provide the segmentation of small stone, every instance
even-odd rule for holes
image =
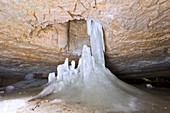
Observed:
[[[13,86],[7,86],[5,91],[7,92],[11,92],[16,88]]]
[[[169,109],[166,107],[164,107],[164,109]]]
[[[146,87],[151,89],[152,88],[154,87],[150,84],[146,84]]]
[[[25,78],[26,80],[30,80],[33,79],[35,74],[33,73],[28,73],[30,74],[26,74]]]
[[[4,92],[5,91],[0,91],[0,94],[3,94]]]

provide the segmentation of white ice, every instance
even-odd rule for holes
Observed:
[[[91,20],[87,19],[87,31],[90,36],[91,45],[91,49],[85,45],[83,46],[81,58],[79,59],[78,66],[79,67],[75,68],[75,62],[73,61],[71,62],[71,66],[69,66],[69,61],[67,57],[64,63],[65,64],[58,65],[57,70],[57,74],[58,74],[56,79],[48,84],[48,85],[36,98],[42,97],[47,95],[51,93],[55,93],[56,97],[64,99],[65,101],[72,102],[77,102],[88,105],[89,106],[93,106],[93,105],[107,108],[107,110],[116,111],[132,111],[137,109],[137,99],[136,97],[141,94],[141,91],[121,81],[105,67],[104,51],[105,51],[103,36],[103,30],[102,25],[98,22]]]
[[[104,65],[105,67],[105,62],[104,55],[105,49],[103,36],[103,32],[102,25],[98,22],[88,19],[87,20],[87,30],[88,34],[90,37],[91,46],[92,52],[92,56],[96,58],[95,59],[96,63],[99,63]]]
[[[48,83],[53,82],[51,81],[55,80],[55,72],[51,72],[53,73],[49,73],[48,78]]]

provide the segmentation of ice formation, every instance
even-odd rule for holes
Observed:
[[[71,66],[69,66],[69,62],[68,58],[66,58],[64,64],[58,65],[57,70],[57,76],[54,81],[49,82],[47,87],[36,97],[34,98],[37,98],[45,96],[51,93],[55,93],[56,98],[60,98],[63,99],[68,102],[81,103],[84,105],[93,106],[98,106],[107,108],[107,110],[115,111],[119,111],[136,110],[137,108],[137,98],[136,98],[141,92],[137,89],[121,81],[105,67],[104,51],[105,51],[103,36],[103,32],[102,25],[98,22],[91,20],[87,19],[87,31],[90,36],[91,45],[91,49],[85,45],[83,46],[81,58],[79,59],[78,66],[79,67],[75,68],[75,61],[71,61]]]
[[[51,73],[49,73],[48,78],[48,83],[53,81],[54,79],[55,81],[55,72]]]

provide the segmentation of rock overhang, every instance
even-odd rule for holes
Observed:
[[[141,73],[151,73],[157,71],[161,73],[169,71],[170,54],[169,50],[170,44],[170,15],[169,17],[170,2],[168,1],[156,0],[158,1],[148,0],[143,1],[139,0],[130,0],[126,1],[120,0],[114,0],[110,1],[102,0],[89,0],[85,1],[73,0],[66,1],[56,0],[47,1],[23,0],[11,1],[1,1],[0,4],[0,19],[1,17],[0,26],[1,29],[0,34],[0,48],[1,52],[0,59],[1,66],[0,75],[24,75],[31,72],[38,73],[47,73],[55,70],[57,65],[62,62],[63,62],[66,57],[70,57],[72,59],[78,59],[77,53],[79,50],[78,46],[82,46],[77,43],[80,42],[88,43],[88,37],[86,34],[86,28],[84,19],[89,18],[99,21],[105,26],[104,30],[106,50],[106,66],[118,75],[137,75]],[[67,41],[71,43],[72,50],[67,47],[62,49],[58,47],[58,35],[57,31],[60,32],[62,37],[66,36],[72,39]]]

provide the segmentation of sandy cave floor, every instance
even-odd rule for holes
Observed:
[[[105,113],[101,110],[97,109],[93,109],[81,106],[77,104],[68,104],[63,101],[59,99],[51,100],[43,99],[39,99],[34,101],[28,102],[29,99],[33,96],[37,95],[42,89],[43,88],[28,88],[26,89],[16,90],[10,93],[6,93],[0,94],[0,103],[1,113]],[[142,112],[151,113],[170,113],[170,107],[169,109],[170,102],[170,89],[160,88],[158,88],[148,89],[142,86],[137,86],[137,87],[150,93],[160,98],[168,104],[167,106],[161,105],[158,106],[160,107],[154,107],[152,108],[156,110],[149,110],[149,109],[145,111],[137,111],[134,113],[144,113]],[[147,105],[150,107],[152,107],[152,105]],[[117,112],[120,113],[125,113],[123,112]]]

